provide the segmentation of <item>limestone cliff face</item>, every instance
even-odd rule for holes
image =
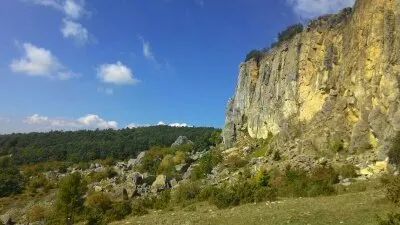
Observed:
[[[225,146],[230,147],[245,133],[254,138],[265,138],[271,133],[278,136],[283,134],[287,136],[287,143],[296,140],[299,148],[313,148],[317,151],[327,151],[341,142],[350,153],[367,152],[375,154],[377,158],[385,159],[388,140],[400,129],[400,20],[400,0],[358,0],[352,10],[348,9],[334,15],[327,16],[311,21],[301,34],[271,50],[258,62],[253,60],[241,64],[235,96],[228,103],[225,128],[223,133]]]

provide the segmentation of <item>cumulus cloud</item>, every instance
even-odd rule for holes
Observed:
[[[22,122],[30,125],[37,125],[44,126],[43,129],[46,130],[58,129],[63,130],[89,129],[118,129],[118,123],[115,121],[109,121],[105,120],[99,116],[94,114],[88,114],[84,116],[77,119],[68,119],[50,118],[46,116],[42,116],[38,114],[33,115],[29,116]]]
[[[24,50],[24,55],[19,59],[14,59],[9,66],[12,71],[18,73],[22,73],[26,74],[30,76],[38,76],[52,78],[57,78],[62,80],[66,80],[78,75],[75,73],[69,70],[59,62],[58,58],[53,55],[49,50],[42,48],[36,46],[30,43],[25,43],[22,45]]]
[[[326,14],[334,13],[343,8],[350,7],[354,5],[355,0],[287,0],[288,4],[293,8],[294,13],[300,17],[302,19],[310,19],[321,15]]]
[[[100,79],[105,83],[109,83],[121,85],[122,84],[135,84],[139,82],[133,75],[131,69],[126,66],[119,61],[117,63],[113,64],[104,64],[99,66],[97,70],[97,74],[99,79]]]
[[[84,44],[88,42],[90,36],[88,30],[79,23],[73,21],[68,19],[63,19],[63,26],[61,27],[61,31],[63,35],[64,38],[70,38],[74,40],[77,44]]]

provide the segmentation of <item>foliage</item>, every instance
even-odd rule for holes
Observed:
[[[281,156],[279,151],[275,151],[273,156],[273,160],[276,161],[280,161],[281,160]]]
[[[266,187],[270,186],[269,184],[270,176],[267,170],[266,169],[262,169],[260,170],[255,174],[254,179],[257,184],[261,186]]]
[[[200,194],[201,190],[200,186],[198,183],[194,182],[187,182],[185,183],[180,183],[180,184],[175,190],[173,193],[173,196],[174,202],[181,204],[186,202],[194,200]]]
[[[295,24],[288,27],[283,31],[278,34],[278,43],[279,43],[292,39],[294,36],[303,31],[303,25],[299,23],[300,24]]]
[[[247,165],[248,163],[248,161],[237,155],[231,155],[222,162],[223,165],[227,168],[232,171],[234,171]]]
[[[297,169],[293,169],[289,167],[283,172],[275,171],[269,175],[271,175],[270,181],[270,185],[278,190],[278,195],[286,197],[309,197],[331,195],[336,193],[334,186],[338,181],[338,175],[334,169],[330,167],[319,167],[315,169],[309,173],[303,170]]]
[[[357,168],[354,165],[348,164],[341,166],[338,170],[339,175],[343,177],[344,178],[354,178],[358,176],[357,172]]]
[[[141,216],[145,215],[149,213],[147,208],[142,205],[140,201],[136,200],[135,200],[132,205],[132,215],[135,216]]]
[[[251,60],[252,59],[253,59],[258,62],[261,60],[264,54],[263,51],[258,50],[254,49],[255,50],[251,50],[247,55],[245,60],[246,62]]]
[[[44,174],[39,174],[39,175],[31,177],[30,178],[27,185],[27,190],[30,194],[34,195],[38,193],[38,190],[42,190],[45,193],[52,188],[53,188],[53,184],[48,180]]]
[[[388,175],[381,177],[381,181],[384,186],[386,190],[386,198],[395,204],[399,206],[400,206],[400,176]]]
[[[5,197],[13,194],[17,194],[21,192],[23,188],[24,184],[24,179],[23,177],[16,166],[14,166],[9,157],[4,157],[6,158],[0,159],[0,197]]]
[[[378,216],[379,225],[400,225],[400,214],[398,213],[391,213],[389,214],[388,214],[387,218],[379,218]]]
[[[88,183],[100,182],[101,180],[109,178],[113,178],[113,177],[117,176],[117,172],[112,168],[109,167],[104,170],[99,172],[91,171],[89,175],[88,173]]]
[[[392,165],[393,164],[397,166],[400,166],[400,132],[398,132],[392,141],[392,143],[388,153],[389,161]]]
[[[204,155],[199,161],[199,165],[194,168],[191,174],[191,179],[194,180],[198,180],[204,178],[207,174],[211,173],[212,169],[222,161],[222,157],[220,151],[217,149],[212,149],[212,150]]]
[[[56,207],[56,212],[60,215],[62,220],[65,220],[67,224],[73,223],[75,216],[79,215],[83,208],[84,198],[85,193],[86,195],[87,188],[86,183],[83,179],[79,173],[74,173],[67,176],[60,182],[55,205]]]
[[[99,159],[110,159],[123,160],[130,157],[134,157],[141,152],[147,150],[152,146],[169,146],[175,141],[177,137],[184,135],[191,140],[196,140],[195,143],[198,149],[206,149],[214,143],[209,139],[215,140],[215,132],[220,133],[220,129],[208,128],[180,127],[159,126],[117,130],[74,131],[56,131],[45,133],[12,134],[8,135],[0,135],[0,151],[1,155],[8,155],[12,154],[12,161],[19,165],[51,161],[61,161],[77,163],[91,161]]]
[[[43,206],[39,205],[34,205],[26,212],[26,216],[29,223],[30,222],[44,221],[45,217],[45,214],[46,210]]]
[[[213,204],[219,208],[225,208],[242,204],[257,202],[268,201],[272,201],[276,200],[276,193],[275,189],[258,185],[258,184],[252,181],[245,181],[243,182],[239,182],[231,186],[227,187],[223,187],[217,188],[212,190],[208,200]]]

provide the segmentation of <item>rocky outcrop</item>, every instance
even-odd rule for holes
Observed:
[[[176,140],[171,146],[172,147],[174,147],[186,144],[192,144],[194,143],[185,136],[179,136]]]
[[[372,160],[385,160],[388,143],[400,128],[400,5],[400,1],[384,0],[357,0],[353,9],[346,9],[335,15],[324,16],[310,22],[302,33],[272,49],[259,61],[252,60],[240,64],[238,82],[234,96],[228,102],[225,127],[223,133],[225,147],[231,147],[244,136],[255,138],[266,138],[272,133],[276,147],[286,152],[294,147],[299,154],[310,151],[319,152],[333,152],[339,144],[350,153],[370,155]]]

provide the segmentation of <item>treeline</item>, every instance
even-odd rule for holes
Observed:
[[[55,131],[44,133],[13,134],[0,136],[0,156],[11,155],[12,162],[18,165],[50,161],[65,161],[74,163],[85,162],[98,159],[112,158],[122,160],[135,156],[142,151],[148,150],[152,146],[169,146],[180,136],[185,136],[194,142],[194,150],[201,151],[216,143],[212,139],[219,139],[221,130],[213,128],[208,128],[157,126],[139,128],[116,130],[99,130],[91,131],[87,130],[81,131]]]

